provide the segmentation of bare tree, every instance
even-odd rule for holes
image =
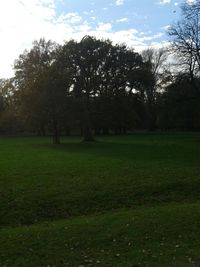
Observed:
[[[178,61],[181,65],[183,70],[188,72],[191,80],[195,87],[195,76],[199,75],[200,69],[200,0],[197,0],[194,4],[185,2],[182,6],[182,12],[181,19],[175,24],[170,27],[168,32],[172,40],[172,50],[175,54]]]
[[[146,80],[144,77],[144,94],[145,100],[147,107],[149,126],[149,130],[154,130],[156,127],[157,116],[156,107],[156,101],[158,92],[160,91],[163,85],[163,81],[167,79],[165,78],[170,75],[169,70],[167,70],[167,60],[168,54],[167,49],[162,48],[158,49],[148,48],[142,52],[142,57],[144,62],[146,66]]]

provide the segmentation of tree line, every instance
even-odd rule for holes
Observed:
[[[189,5],[185,3],[182,7],[182,15],[179,21],[170,27],[168,32],[171,39],[170,47],[163,49],[147,49],[139,54],[125,45],[119,44],[114,45],[110,40],[99,40],[90,36],[86,36],[79,42],[71,40],[62,45],[42,39],[33,42],[33,47],[19,56],[14,65],[15,74],[12,79],[0,79],[0,133],[4,134],[13,133],[36,133],[40,135],[52,134],[54,143],[60,143],[60,135],[68,135],[72,133],[80,133],[85,141],[93,141],[95,135],[114,133],[115,134],[124,134],[130,131],[137,130],[199,130],[200,126],[200,81],[199,77],[200,63],[200,41],[199,37],[200,29],[199,17],[200,11],[200,3],[198,0],[195,4]],[[173,56],[173,64],[168,59]],[[171,70],[169,64],[174,65]]]

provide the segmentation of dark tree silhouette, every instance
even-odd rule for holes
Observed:
[[[174,54],[175,52],[176,60],[179,62],[183,72],[189,72],[191,81],[194,87],[198,92],[198,88],[195,82],[195,76],[199,73],[200,69],[200,2],[199,0],[195,3],[189,5],[186,1],[182,6],[182,14],[180,20],[175,24],[171,26],[168,32],[172,40],[172,47]]]
[[[29,51],[24,52],[15,63],[15,80],[17,85],[19,101],[20,101],[21,114],[25,116],[26,121],[29,121],[41,131],[44,131],[44,127],[50,126],[53,133],[53,143],[57,144],[60,143],[60,123],[65,103],[64,100],[67,94],[67,84],[68,80],[61,65],[57,62],[58,52],[58,48],[55,43],[42,39],[37,42],[36,40],[33,44],[33,48]]]

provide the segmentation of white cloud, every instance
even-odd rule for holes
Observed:
[[[171,0],[160,0],[162,1],[158,2],[158,4],[163,5],[172,3],[171,2]]]
[[[31,42],[35,39],[48,35],[48,37],[52,37],[51,31],[52,29],[55,34],[54,25],[51,23],[55,17],[55,0],[20,0],[7,0],[1,2],[0,7],[0,34],[1,38],[0,49],[0,76],[8,76],[12,75],[11,65],[12,65],[14,60],[24,49],[29,47]]]
[[[111,39],[115,43],[125,43],[130,47],[134,47],[138,51],[145,47],[145,46],[157,41],[161,37],[160,33],[154,35],[150,32],[141,34],[136,29],[132,28],[121,31],[114,31],[111,23],[106,23],[102,22],[94,26],[94,21],[90,23],[82,18],[79,13],[63,13],[58,17],[56,13],[56,7],[58,2],[63,0],[7,0],[5,1],[1,1],[0,6],[0,34],[1,38],[0,47],[0,77],[9,77],[13,75],[12,66],[15,59],[26,49],[30,49],[32,45],[32,41],[44,37],[46,40],[50,39],[61,44],[66,40],[75,39],[79,41],[86,35],[96,36],[96,38]],[[122,18],[122,23],[127,18]]]
[[[170,29],[171,25],[165,25],[167,26],[163,26],[162,29],[166,31]]]
[[[117,19],[116,22],[118,23],[127,22],[128,20],[128,18],[120,18],[122,19]]]
[[[188,5],[192,5],[196,3],[198,1],[196,0],[186,0],[186,2]]]
[[[108,39],[112,40],[114,44],[121,43],[123,43],[127,45],[127,46],[135,49],[135,51],[139,52],[150,46],[161,47],[167,43],[165,42],[160,42],[155,40],[159,39],[163,34],[164,33],[159,33],[152,35],[152,33],[146,33],[141,34],[137,29],[131,28],[132,29],[118,31],[114,32],[112,31],[108,31],[108,29],[96,30],[92,30],[84,32],[79,32],[73,33],[73,38],[80,40],[86,35],[95,36],[96,38],[103,39]],[[106,24],[101,24],[104,25]]]
[[[64,23],[75,24],[81,21],[82,20],[81,16],[80,16],[76,13],[66,13],[68,14],[63,14],[58,18],[56,22],[59,23]]]
[[[116,0],[115,4],[118,6],[123,5],[124,4],[124,0]]]
[[[97,28],[95,29],[98,31],[105,31],[106,32],[111,30],[112,29],[112,25],[109,23],[99,23]]]
[[[91,27],[87,21],[84,21],[83,23],[72,28],[70,28],[71,31],[66,33],[66,37],[68,38],[65,38],[66,39],[70,39],[73,38],[73,34],[78,32],[79,33],[86,33],[83,35],[88,35],[87,32],[91,31]],[[63,35],[63,40],[64,38],[64,36]]]

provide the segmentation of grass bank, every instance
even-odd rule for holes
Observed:
[[[0,138],[0,144],[0,227],[0,266],[129,266],[193,266],[200,261],[199,253],[200,241],[199,235],[200,195],[200,133],[175,133],[173,134],[137,134],[129,136],[98,138],[97,142],[91,144],[80,142],[79,138],[65,138],[60,146],[51,145],[49,138]]]

